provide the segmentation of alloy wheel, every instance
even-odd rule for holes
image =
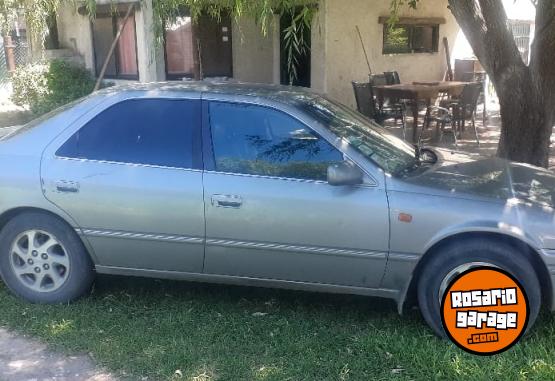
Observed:
[[[61,288],[68,279],[70,268],[70,261],[66,250],[59,240],[51,234],[47,232],[39,230],[29,230],[18,235],[11,246],[10,261],[11,267],[18,280],[26,287],[35,292],[52,292]]]

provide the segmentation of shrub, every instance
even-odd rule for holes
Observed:
[[[33,114],[37,115],[41,115],[61,106],[91,93],[94,90],[95,80],[91,73],[85,68],[60,60],[54,60],[47,64],[33,64],[16,70],[13,77],[13,94],[12,98],[14,102],[19,105],[28,105]]]
[[[46,75],[49,68],[47,64],[40,63],[38,64],[32,64],[19,68],[13,73],[12,80],[13,89],[12,100],[16,105],[22,106],[29,106],[37,104],[39,100],[45,97],[48,94],[47,85],[48,87]]]

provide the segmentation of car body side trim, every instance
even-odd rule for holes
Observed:
[[[351,286],[335,285],[323,283],[314,283],[273,279],[265,279],[248,277],[224,275],[189,273],[170,271],[148,270],[106,266],[96,266],[96,271],[102,274],[146,277],[164,279],[184,280],[194,282],[225,284],[243,286],[264,287],[328,293],[347,294],[381,297],[397,300],[399,291],[398,290],[379,288],[368,288]]]
[[[95,229],[83,229],[77,232],[89,237],[106,237],[127,239],[148,240],[170,242],[178,242],[196,244],[204,244],[204,238],[196,237],[191,237],[175,235],[144,233],[137,233],[121,231],[115,231]]]
[[[390,252],[389,255],[389,260],[404,262],[414,262],[418,261],[421,256],[419,255],[404,253],[394,253]]]
[[[240,241],[221,239],[207,239],[206,243],[207,245],[237,248],[250,248],[283,251],[300,252],[318,254],[334,255],[339,256],[361,256],[379,259],[385,259],[388,253],[382,252],[334,248],[324,247],[301,246],[266,242]]]
[[[148,240],[170,242],[178,242],[196,244],[204,244],[223,247],[253,249],[262,249],[280,251],[298,252],[340,256],[359,256],[377,259],[386,259],[388,253],[382,252],[324,247],[304,246],[265,242],[245,241],[239,241],[224,239],[206,239],[199,237],[192,237],[176,235],[171,235],[151,233],[143,233],[96,229],[76,229],[77,233],[89,237],[103,237],[127,239],[142,240]]]
[[[295,178],[283,177],[264,175],[259,175],[239,173],[222,172],[218,171],[212,171],[208,170],[204,173],[210,174],[230,176],[245,177],[265,179],[280,180],[293,182],[300,183],[308,183],[324,185],[330,186],[329,185],[328,181],[305,179],[299,179]],[[367,182],[363,184],[351,186],[357,188],[374,188],[378,187],[377,181],[365,171],[362,172],[368,176],[367,180],[373,181],[371,183]],[[358,169],[360,167],[357,165]]]
[[[116,161],[100,160],[81,158],[75,158],[60,156],[55,155],[54,158],[60,160],[81,162],[84,163],[88,162],[93,163],[115,165],[131,167],[136,167],[151,168],[160,169],[177,170],[187,172],[195,172],[200,173],[204,172],[200,169],[177,167],[163,166],[157,165],[136,163],[120,162]]]

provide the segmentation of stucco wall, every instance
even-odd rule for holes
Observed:
[[[403,83],[418,80],[441,80],[446,70],[445,52],[441,40],[446,36],[452,46],[459,31],[459,27],[447,7],[447,0],[434,0],[419,2],[418,10],[403,9],[400,17],[444,17],[447,23],[440,26],[440,44],[438,53],[427,53],[386,55],[382,55],[383,41],[383,25],[378,23],[378,17],[390,15],[389,1],[381,0],[325,0],[326,50],[326,75],[327,81],[326,92],[333,98],[354,107],[355,102],[351,84],[352,80],[365,81],[368,77],[368,69],[359,38],[355,26],[359,26],[369,57],[373,73],[394,70],[399,71]]]
[[[261,27],[254,22],[254,20],[243,17],[237,22],[233,22],[232,28],[233,50],[233,65],[234,79],[245,82],[266,83],[273,83],[274,79],[274,35],[272,27],[264,37],[261,31]]]
[[[59,36],[59,42],[63,48],[71,49],[83,57],[86,67],[92,70],[94,66],[92,30],[91,30],[89,17],[85,16],[79,14],[74,6],[70,5],[60,7],[57,20]]]
[[[137,54],[140,82],[153,82],[161,80],[165,80],[164,59],[164,55],[163,51],[156,43],[156,38],[153,29],[153,19],[152,0],[143,0],[140,7],[135,13],[137,46]],[[161,66],[162,70],[158,70]]]

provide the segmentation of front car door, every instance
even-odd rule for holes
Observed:
[[[389,239],[389,222],[387,200],[383,182],[368,178],[364,185],[352,187],[333,187],[326,182],[328,166],[344,160],[344,154],[297,117],[266,105],[242,103],[215,95],[205,95],[203,107],[209,115],[209,123],[203,135],[206,139],[204,185],[205,189],[206,233],[205,273],[265,279],[373,288],[379,287],[385,268]]]
[[[44,154],[41,173],[45,196],[72,217],[81,228],[81,232],[90,243],[98,263],[97,269],[123,268],[202,273],[204,251],[204,216],[200,144],[201,106],[199,94],[187,94],[146,99],[142,93],[131,95],[114,95],[90,115],[86,116],[69,128],[47,148]]]

